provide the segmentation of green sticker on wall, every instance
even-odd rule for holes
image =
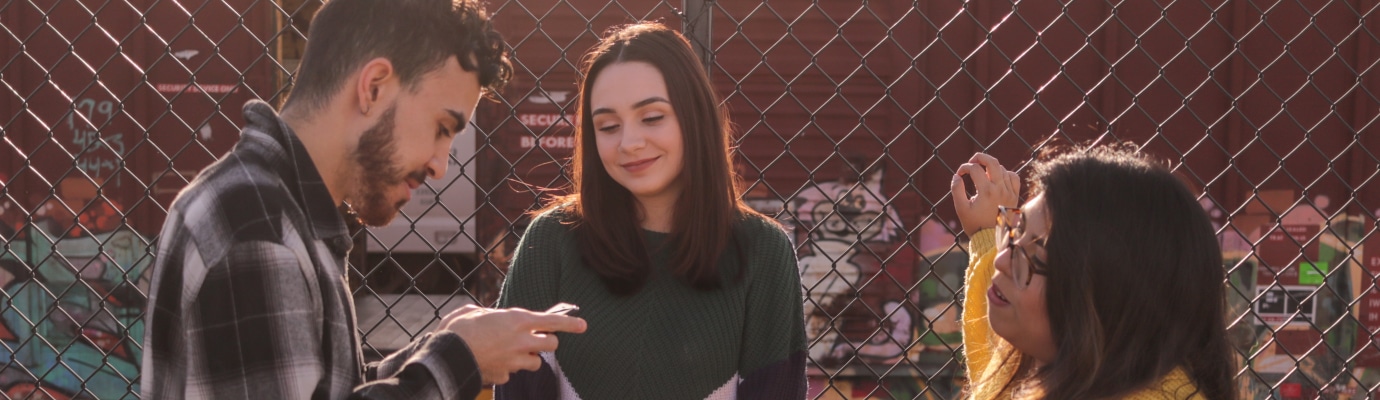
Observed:
[[[1329,270],[1329,265],[1325,262],[1304,262],[1299,265],[1300,274],[1298,283],[1308,285],[1323,285],[1326,275]]]

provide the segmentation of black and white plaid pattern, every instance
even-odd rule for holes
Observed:
[[[235,149],[202,172],[176,199],[160,234],[150,290],[141,384],[145,399],[222,398],[269,399],[368,399],[473,398],[482,386],[477,367],[465,343],[454,333],[427,335],[379,363],[363,366],[352,299],[345,283],[345,258],[351,246],[345,223],[303,145],[268,104],[256,101],[246,104],[243,111],[248,123]]]

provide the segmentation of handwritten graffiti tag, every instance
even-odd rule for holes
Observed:
[[[116,109],[115,104],[110,100],[99,101],[89,98],[82,98],[72,103],[72,110],[65,119],[66,126],[71,132],[71,143],[78,149],[74,161],[77,168],[94,178],[113,177],[112,184],[116,187],[121,186],[119,171],[123,157],[126,151],[123,133],[102,133],[100,127],[106,126],[115,117]]]

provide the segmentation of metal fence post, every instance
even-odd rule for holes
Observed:
[[[713,51],[711,43],[712,21],[712,10],[715,0],[683,0],[683,6],[684,10],[683,31],[697,51],[707,71],[712,75],[713,67]]]

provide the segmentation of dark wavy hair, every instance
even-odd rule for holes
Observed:
[[[699,290],[714,290],[723,284],[718,262],[729,246],[738,246],[733,226],[743,217],[758,214],[740,201],[737,176],[731,166],[731,130],[728,116],[721,108],[706,71],[687,40],[679,33],[659,23],[644,22],[613,28],[585,58],[579,92],[579,123],[575,130],[576,149],[571,162],[573,194],[553,201],[546,209],[562,209],[576,233],[584,264],[598,274],[610,292],[620,295],[633,295],[643,286],[650,272],[650,253],[641,235],[638,212],[634,196],[610,176],[600,161],[595,137],[596,131],[591,113],[591,89],[595,79],[609,65],[624,62],[645,62],[660,71],[665,79],[669,98],[683,137],[684,165],[678,178],[684,186],[677,203],[670,236],[665,245],[671,249],[670,268],[677,278]]]
[[[410,91],[416,91],[423,75],[440,67],[451,57],[456,57],[463,70],[477,72],[480,85],[490,95],[500,90],[511,78],[513,69],[508,58],[508,50],[501,37],[494,29],[481,4],[473,0],[330,0],[323,5],[311,22],[306,48],[295,76],[292,92],[284,107],[293,107],[310,114],[322,108],[345,83],[346,78],[372,59],[381,57],[390,60],[404,87]]]
[[[1031,360],[1006,344],[999,346],[997,358],[1020,364],[1013,382],[1004,385],[1030,389],[1048,399],[1112,399],[1151,387],[1178,367],[1184,369],[1202,396],[1216,400],[1236,399],[1235,364],[1226,329],[1225,271],[1214,228],[1193,194],[1166,166],[1137,151],[1131,144],[1053,150],[1031,165],[1031,194],[1044,193],[1050,224],[1046,245],[1048,266],[1046,296],[1052,334],[1059,351],[1054,361],[1034,371]]]

